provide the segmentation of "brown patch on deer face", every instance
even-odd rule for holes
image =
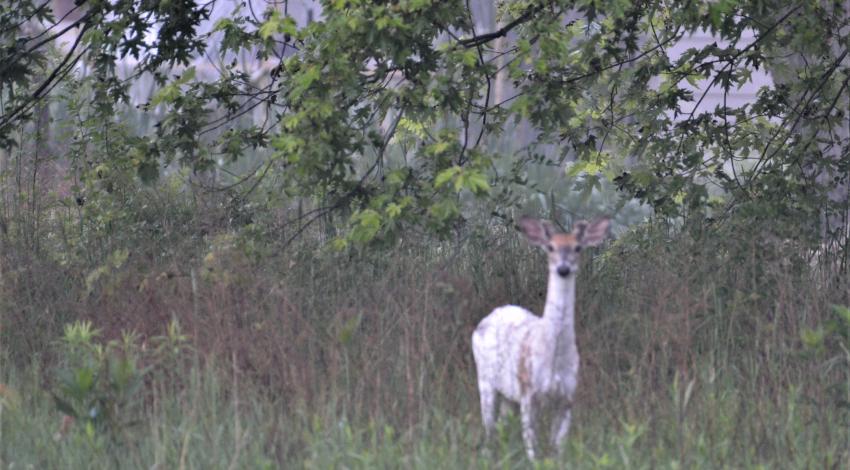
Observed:
[[[579,264],[579,253],[581,249],[581,244],[576,234],[572,233],[559,233],[553,235],[549,241],[544,247],[548,254],[550,269],[557,272],[560,276],[564,277],[577,272]]]
[[[560,233],[556,234],[551,237],[551,243],[555,246],[561,248],[573,248],[578,245],[578,241],[576,235],[571,233]]]
[[[527,332],[520,345],[519,361],[518,368],[518,379],[521,395],[525,395],[527,391],[531,389],[531,352],[530,331]]]

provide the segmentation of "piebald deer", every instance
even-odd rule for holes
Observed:
[[[472,346],[477,369],[482,417],[486,441],[491,437],[497,418],[507,401],[519,404],[522,424],[522,434],[528,457],[535,460],[536,434],[544,413],[551,418],[550,436],[552,444],[560,453],[570,425],[573,396],[578,382],[579,360],[574,327],[576,274],[579,268],[579,253],[583,247],[596,246],[606,238],[610,220],[604,217],[591,222],[577,221],[571,233],[559,233],[550,222],[524,217],[519,220],[519,228],[530,243],[541,247],[548,253],[548,287],[543,316],[539,317],[519,306],[508,305],[497,308],[480,322],[472,336]]]

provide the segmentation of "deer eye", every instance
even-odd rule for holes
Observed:
[[[582,246],[581,245],[577,245],[574,249],[574,251],[578,253],[579,252],[582,250]]]
[[[554,247],[551,245],[546,245],[546,250],[550,252],[552,252],[554,251]]]

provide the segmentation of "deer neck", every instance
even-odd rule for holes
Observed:
[[[552,362],[554,366],[565,366],[570,361],[569,357],[574,354],[576,348],[575,341],[574,316],[575,312],[575,275],[564,277],[559,276],[556,272],[552,271],[549,275],[547,296],[542,320],[546,323],[546,335],[552,351]]]

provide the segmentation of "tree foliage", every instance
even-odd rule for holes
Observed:
[[[349,211],[351,231],[340,243],[371,241],[405,226],[424,226],[443,233],[464,220],[464,201],[480,200],[498,216],[516,202],[515,189],[535,184],[527,179],[530,165],[561,167],[589,191],[606,181],[652,207],[657,214],[701,225],[738,215],[792,221],[814,237],[839,233],[846,242],[849,130],[848,13],[843,2],[787,2],[772,0],[669,1],[517,0],[499,2],[497,26],[481,32],[469,2],[426,0],[323,0],[320,20],[300,25],[286,13],[288,5],[269,4],[264,13],[242,3],[204,33],[200,28],[217,4],[188,1],[77,1],[78,20],[58,24],[47,3],[15,0],[0,13],[0,92],[2,99],[0,134],[10,146],[11,130],[31,115],[32,107],[81,63],[89,64],[94,97],[104,115],[131,103],[126,88],[138,77],[152,74],[159,88],[141,108],[156,117],[156,126],[123,142],[141,179],[154,179],[161,165],[176,162],[198,171],[210,171],[260,148],[267,156],[261,169],[241,179],[249,189],[270,173],[277,174],[274,190],[319,201],[302,224],[333,210]],[[726,97],[760,70],[770,72],[774,84],[761,89],[753,102],[728,106]],[[506,153],[495,143],[519,123],[529,123],[535,136],[525,152]],[[675,56],[669,49],[694,32],[710,32],[717,40]],[[235,59],[246,52],[265,65],[266,75],[258,81]],[[53,59],[47,47],[63,32],[73,32],[76,38]],[[115,63],[134,59],[134,73],[121,77]],[[723,104],[710,109],[700,106],[709,94],[720,94]],[[195,73],[200,63],[217,67],[213,78]],[[506,84],[511,94],[496,102],[496,83]],[[266,118],[246,123],[243,116],[260,109]],[[830,232],[838,221],[845,232]]]

